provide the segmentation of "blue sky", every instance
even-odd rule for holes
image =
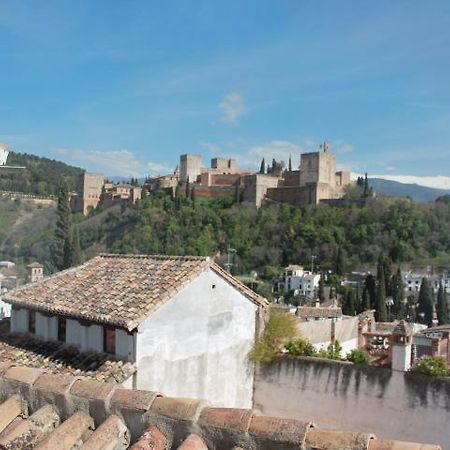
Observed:
[[[246,0],[212,1],[122,1],[116,0],[32,1],[3,0],[0,4],[0,139],[15,150],[51,157],[111,175],[136,175],[165,172],[174,168],[180,153],[202,153],[205,163],[215,155],[238,157],[241,166],[256,167],[262,157],[286,159],[290,153],[297,163],[299,152],[315,150],[323,139],[329,140],[342,168],[358,172],[407,176],[450,177],[450,1],[352,1]]]

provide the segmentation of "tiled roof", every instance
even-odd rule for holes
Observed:
[[[293,419],[262,416],[252,409],[210,408],[201,400],[164,397],[154,392],[123,389],[114,384],[102,383],[70,377],[46,374],[42,370],[18,367],[0,361],[0,448],[10,450],[23,449],[94,450],[119,449],[146,450],[244,450],[292,450],[296,449],[329,450],[440,450],[440,446],[379,440],[369,433],[321,429],[315,428],[313,424]]]
[[[122,255],[104,254],[91,259],[83,265],[60,272],[35,283],[24,286],[8,293],[3,300],[13,304],[72,317],[116,325],[131,330],[135,328],[158,307],[171,298],[185,286],[209,267],[253,302],[265,307],[267,302],[206,257],[147,255]]]
[[[296,312],[296,316],[302,318],[338,318],[342,317],[342,309],[339,307],[314,307],[298,306]]]
[[[76,347],[68,347],[61,343],[53,341],[44,341],[33,338],[29,335],[9,334],[2,320],[0,324],[0,360],[10,361],[16,364],[29,367],[42,368],[52,373],[59,374],[81,375],[85,377],[99,381],[122,383],[136,371],[135,365],[114,359],[111,355],[93,352],[80,352]]]

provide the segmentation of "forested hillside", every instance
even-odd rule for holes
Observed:
[[[39,260],[49,268],[48,263],[50,260],[50,244],[53,239],[53,231],[55,223],[55,207],[40,207],[36,205],[25,203],[19,200],[12,201],[6,198],[0,198],[0,260],[12,260],[18,264],[25,264],[31,261]]]
[[[71,166],[62,162],[43,157],[23,153],[10,152],[8,157],[7,164],[13,166],[24,166],[26,169],[22,171],[0,176],[0,190],[14,191],[27,193],[44,196],[53,195],[57,195],[63,180],[67,181],[71,190],[79,188],[77,186],[79,174],[83,172],[83,169]]]
[[[310,264],[312,254],[317,257],[316,262],[324,269],[334,269],[339,247],[349,268],[362,264],[375,264],[381,252],[395,263],[409,262],[428,263],[450,263],[450,205],[443,202],[421,204],[405,199],[368,199],[364,206],[349,203],[338,206],[321,205],[296,208],[285,205],[268,205],[258,210],[242,207],[226,200],[202,201],[187,199],[175,199],[162,195],[143,199],[136,205],[103,212],[101,219],[95,216],[80,224],[81,244],[84,249],[129,253],[145,253],[211,255],[226,251],[229,245],[237,251],[235,273],[245,273],[252,269],[269,274],[275,267],[293,263]]]

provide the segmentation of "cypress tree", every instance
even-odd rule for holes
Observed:
[[[322,302],[325,300],[325,289],[323,275],[321,275],[319,280],[318,291],[318,297],[321,303]]]
[[[365,197],[369,196],[369,186],[367,172],[365,173],[364,182],[364,189],[363,196]]]
[[[345,255],[340,245],[337,250],[336,256],[335,267],[335,273],[340,276],[344,275],[345,271]]]
[[[265,174],[266,172],[266,168],[265,159],[263,156],[260,167],[260,171],[258,171],[262,174]]]
[[[82,254],[81,250],[79,234],[79,230],[78,226],[74,226],[73,228],[72,239],[72,260],[70,265],[72,266],[76,266],[82,263]]]
[[[386,288],[385,283],[383,266],[379,264],[377,272],[378,273],[377,278],[376,304],[376,320],[379,322],[387,322],[386,295]]]
[[[288,167],[288,171],[290,172],[292,171],[292,167],[291,154],[289,157]]]
[[[71,266],[73,256],[72,233],[72,225],[70,205],[70,198],[68,186],[66,182],[64,182],[60,190],[57,207],[57,219],[55,233],[55,239],[53,251],[53,258],[55,266],[59,270],[64,270]]]
[[[189,199],[190,195],[190,182],[189,177],[188,175],[186,182],[185,191],[185,195],[186,199]]]
[[[354,289],[349,288],[351,289],[347,289],[344,295],[343,308],[343,314],[347,315],[354,316],[356,311],[356,298]]]
[[[361,312],[371,310],[371,303],[369,293],[367,287],[364,287],[362,294],[361,303]]]
[[[437,303],[436,307],[437,311],[438,323],[439,325],[448,324],[449,322],[449,311],[447,297],[443,284],[440,281],[437,297]]]
[[[195,209],[196,205],[196,191],[194,187],[191,190],[191,199],[193,203],[193,206]]]
[[[365,282],[365,288],[367,292],[368,297],[370,306],[368,309],[376,309],[376,282],[374,276],[370,274],[369,273],[366,277]]]
[[[418,318],[419,322],[427,325],[432,327],[433,311],[433,295],[431,287],[428,280],[425,276],[422,280],[420,289],[419,294],[417,312],[418,310]]]
[[[393,301],[394,301],[393,310],[394,314],[397,319],[404,319],[405,317],[404,291],[404,286],[400,266],[397,270],[396,274],[393,275],[391,284]]]

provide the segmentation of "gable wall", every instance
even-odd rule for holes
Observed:
[[[251,407],[253,386],[253,367],[248,363],[247,355],[254,342],[256,314],[258,307],[211,270],[207,270],[194,280],[167,303],[154,312],[139,328],[137,336],[137,388],[158,391],[171,396],[203,398],[215,405],[234,407]]]

